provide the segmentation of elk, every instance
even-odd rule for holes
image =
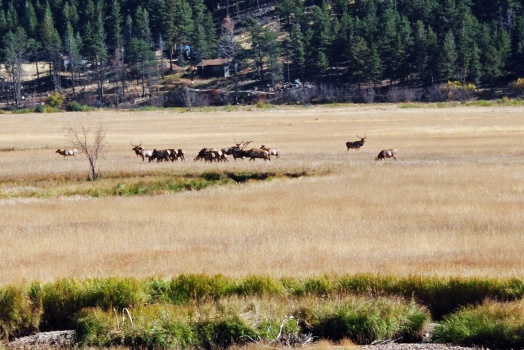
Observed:
[[[201,149],[198,154],[194,159],[194,161],[201,161],[203,158],[205,162],[211,162],[216,159],[216,154],[211,150],[213,149],[205,148],[205,147]]]
[[[72,156],[76,157],[75,153],[78,152],[77,149],[67,149],[61,150],[60,148],[54,153],[57,153],[61,155],[65,158]]]
[[[182,149],[178,149],[177,152],[177,157],[181,159],[183,161],[185,161],[185,151]]]
[[[271,161],[269,152],[266,150],[254,148],[253,148],[247,151],[250,158],[249,162],[250,161],[253,161],[258,158],[264,159],[266,161]]]
[[[132,147],[133,146],[132,150],[135,152],[136,156],[138,156],[142,157],[143,162],[145,159],[145,157],[149,158],[152,156],[153,150],[145,150],[141,145],[143,144],[141,143],[138,145],[134,145],[131,143]]]
[[[244,148],[253,141],[250,141],[246,142],[242,141],[241,143],[235,143],[235,146],[230,147],[226,150],[226,154],[231,154],[235,160],[235,162],[237,158],[239,158],[243,160],[244,157],[249,157],[249,151],[244,150]]]
[[[264,146],[266,145],[262,145],[261,144],[260,149],[268,151],[269,155],[271,156],[275,156],[276,158],[280,158],[280,150],[276,148],[268,148]]]
[[[384,149],[386,150],[382,150],[375,159],[375,161],[380,160],[384,160],[387,158],[392,158],[396,161],[397,159],[395,155],[397,151],[395,150],[397,149]]]
[[[360,138],[360,140],[351,142],[351,141],[346,142],[347,150],[348,152],[350,149],[354,149],[359,150],[359,148],[363,146],[365,142],[366,136],[363,138],[357,135],[358,138]]]
[[[155,148],[154,150],[153,148],[152,154],[149,158],[149,162],[150,162],[154,159],[157,159],[157,162],[161,162],[165,160],[168,161],[169,161],[170,157],[170,151],[166,149],[167,150],[158,150]]]
[[[178,161],[178,158],[185,161],[185,151],[182,149],[168,149],[169,153],[170,151],[169,158],[172,161]]]

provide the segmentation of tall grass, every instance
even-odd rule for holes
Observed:
[[[77,328],[85,342],[92,345],[115,344],[130,345],[124,338],[130,337],[142,345],[147,345],[138,337],[148,333],[148,340],[156,328],[166,337],[165,344],[176,342],[201,346],[212,342],[211,335],[222,329],[225,338],[218,341],[223,346],[252,338],[274,339],[284,330],[294,337],[311,332],[316,336],[336,341],[347,338],[359,343],[369,343],[375,340],[400,337],[406,341],[420,339],[422,330],[429,321],[443,319],[446,325],[453,312],[462,308],[482,313],[482,303],[486,300],[512,301],[522,298],[524,281],[515,279],[445,278],[414,276],[403,278],[395,276],[365,275],[313,278],[287,278],[275,279],[265,276],[254,276],[238,279],[217,275],[181,275],[171,279],[146,279],[116,278],[79,280],[65,279],[50,283],[32,283],[26,287],[5,286],[0,291],[0,326],[5,338],[29,333],[37,329],[46,330]],[[191,337],[197,337],[200,343],[190,343]],[[128,332],[123,339],[122,329]],[[498,308],[496,303],[490,310]]]
[[[444,321],[437,325],[434,336],[435,341],[446,343],[452,343],[464,346],[479,346],[493,348],[511,348],[515,349],[524,347],[524,305],[522,300],[502,303],[494,300],[486,300],[486,302],[479,306],[472,306],[466,307],[455,313],[447,316]]]

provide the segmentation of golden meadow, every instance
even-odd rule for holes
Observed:
[[[415,275],[510,277],[523,275],[524,269],[524,141],[524,107],[467,107],[437,108],[430,105],[410,110],[396,106],[354,106],[196,111],[100,111],[84,113],[0,115],[0,224],[1,246],[0,283],[51,281],[61,278],[126,277],[171,277],[180,274],[221,274],[233,277],[264,275],[277,278],[372,273],[403,276]],[[105,152],[98,165],[103,179],[87,182],[88,163],[83,155],[65,159],[54,150],[71,146],[64,128],[102,125],[106,131]],[[192,162],[201,147],[225,147],[241,141],[252,141],[251,146],[279,147],[282,157],[268,162],[230,159],[229,163]],[[157,186],[155,190],[131,192],[115,191],[135,186],[145,188],[183,178],[197,178],[206,174],[245,173],[271,174],[266,181],[227,182],[197,190],[168,191]],[[186,152],[186,162],[148,163],[136,157],[129,145],[141,143],[148,148],[183,148]],[[375,161],[376,154],[383,148],[397,148],[398,160]],[[357,135],[368,138],[360,151],[346,151],[345,142],[357,139]]]

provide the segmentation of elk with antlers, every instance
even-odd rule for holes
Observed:
[[[61,150],[60,148],[54,153],[57,153],[61,155],[65,158],[72,156],[76,157],[75,153],[78,152],[77,149],[67,149]]]
[[[230,148],[230,149],[235,160],[239,158],[243,159],[245,157],[249,157],[251,162],[258,158],[270,161],[270,155],[268,151],[263,149],[253,148],[245,151],[245,147],[253,141],[246,142],[242,141],[241,143],[236,143],[236,145]]]
[[[133,145],[130,141],[130,144],[134,147],[131,149],[135,152],[136,156],[138,156],[142,157],[143,162],[145,159],[145,157],[150,158],[151,158],[153,154],[153,150],[146,150],[140,145],[142,145],[141,141],[139,145]]]
[[[361,139],[357,141],[350,141],[346,142],[347,150],[348,152],[350,149],[354,149],[359,150],[359,148],[363,146],[365,142],[366,136],[363,138],[357,135],[358,139],[359,138]]]

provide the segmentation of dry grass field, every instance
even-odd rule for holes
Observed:
[[[524,268],[524,107],[472,107],[403,109],[396,106],[350,106],[178,113],[174,111],[135,112],[99,111],[87,113],[0,115],[0,284],[68,277],[147,276],[168,277],[183,273],[221,274],[237,277],[260,274],[276,277],[365,273],[470,276],[523,276]],[[118,184],[118,174],[137,177],[196,174],[208,171],[306,171],[310,176],[223,186],[166,195],[98,198],[60,195],[62,189],[110,183]],[[104,179],[86,183],[88,163],[83,155],[65,160],[54,151],[71,145],[64,128],[102,125],[106,132],[105,154],[98,165]],[[228,147],[236,141],[252,141],[253,146],[267,145],[281,148],[282,157],[269,163],[241,161],[207,164],[192,161],[201,147]],[[185,163],[146,163],[136,157],[129,142],[160,148],[185,148],[188,157]],[[383,148],[397,148],[398,160],[373,161]],[[368,136],[362,149],[346,151],[345,141],[358,139],[356,135]],[[40,198],[17,195],[41,187],[55,194]]]

